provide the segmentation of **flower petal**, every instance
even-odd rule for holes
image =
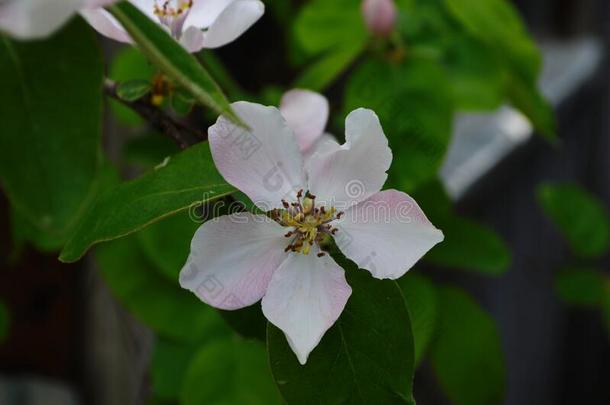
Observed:
[[[232,310],[242,308],[253,304],[261,299],[274,272],[286,257],[284,250],[287,243],[284,229],[279,225],[265,216],[241,213],[220,217],[204,223],[197,231],[192,239],[190,255],[180,274],[180,285],[196,294],[204,302],[219,309]]]
[[[217,48],[225,45],[235,40],[253,25],[264,13],[265,8],[263,3],[258,0],[235,0],[225,8],[209,27],[204,34],[204,48]]]
[[[8,0],[0,3],[0,29],[19,39],[30,39],[43,38],[48,36],[58,29],[74,15],[82,5],[82,0]]]
[[[293,131],[296,137],[302,152],[308,151],[322,135],[327,123],[329,112],[329,105],[327,99],[322,95],[318,93],[306,90],[295,89],[285,93],[282,98],[280,105],[280,111],[290,127]]]
[[[188,51],[192,53],[199,52],[204,46],[204,34],[202,30],[193,26],[191,26],[182,33],[180,40],[181,45]]]
[[[195,0],[185,23],[185,26],[191,26],[201,29],[208,28],[218,17],[234,0]]]
[[[344,308],[352,291],[345,278],[344,271],[330,256],[317,257],[318,249],[315,245],[308,256],[300,253],[291,253],[274,274],[262,302],[263,312],[267,319],[285,333],[289,344],[301,364],[305,364],[310,353],[318,344],[326,331],[336,322]]]
[[[350,113],[346,119],[346,141],[339,149],[332,153],[318,153],[307,160],[306,168],[309,178],[309,189],[311,193],[317,196],[317,202],[343,210],[367,198],[380,190],[387,178],[386,172],[389,168],[392,160],[392,154],[378,118],[373,111],[361,108]]]
[[[83,7],[86,8],[95,8],[104,7],[109,5],[117,1],[118,0],[85,0],[83,3]]]
[[[84,9],[80,11],[81,16],[97,31],[102,35],[120,42],[127,43],[132,43],[131,39],[127,33],[116,19],[109,12],[102,8],[96,8],[92,9]]]
[[[387,190],[376,194],[348,210],[339,222],[334,224],[339,230],[335,237],[336,244],[344,254],[361,268],[368,270],[376,279],[397,279],[403,275],[428,251],[435,245],[444,239],[443,233],[432,225],[416,202],[407,194],[394,190]]]
[[[263,211],[268,211],[274,208],[281,208],[281,199],[296,201],[296,193],[305,186],[302,158],[294,136],[277,108],[246,102],[238,102],[232,104],[234,110],[251,129],[248,131],[221,116],[209,130],[209,140],[212,153],[216,166],[225,179],[243,192]]]

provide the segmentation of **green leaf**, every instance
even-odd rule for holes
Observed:
[[[352,49],[354,44],[362,43],[367,40],[368,35],[360,9],[360,0],[314,0],[307,3],[301,10],[294,23],[295,38],[302,49],[310,56],[315,56],[331,50],[347,47]]]
[[[604,299],[606,292],[606,281],[603,273],[595,269],[577,268],[567,268],[558,273],[555,279],[555,291],[560,298],[567,303],[573,305],[587,307],[595,307],[601,305]]]
[[[137,48],[130,46],[126,46],[119,51],[113,59],[109,69],[109,77],[114,81],[118,83],[122,82],[139,80],[151,83],[156,70],[151,65]],[[132,110],[121,103],[113,99],[108,99],[114,117],[123,124],[134,126],[142,125],[144,122],[142,118]]]
[[[96,178],[100,168],[100,149],[103,69],[101,53],[90,29],[82,20],[78,19],[46,41],[14,42],[0,35],[0,85],[4,102],[0,111],[0,180],[4,190],[15,209],[35,227],[41,231],[52,234],[59,245],[64,242],[75,220],[97,191]]]
[[[225,405],[236,405],[240,404],[257,405],[273,405],[282,403],[279,394],[274,386],[268,367],[264,347],[258,342],[233,339],[217,341],[203,347],[196,355],[188,369],[181,390],[181,405],[200,405],[204,404]]]
[[[168,157],[177,154],[180,150],[176,144],[167,136],[152,132],[132,139],[127,142],[124,151],[124,158],[129,163],[147,169],[151,169],[164,161]]]
[[[492,229],[484,225],[465,218],[451,215],[434,220],[434,224],[442,230],[445,236],[444,242],[436,246],[426,255],[425,260],[433,264],[440,266],[463,269],[491,276],[497,276],[506,272],[511,262],[511,253],[502,238]]]
[[[161,338],[157,339],[152,357],[150,371],[153,394],[157,399],[169,401],[179,399],[181,387],[188,368],[199,349],[201,345],[174,342],[170,340]]]
[[[605,253],[610,246],[610,220],[608,213],[599,199],[581,187],[575,184],[545,184],[538,187],[537,193],[538,201],[545,213],[559,229],[568,242],[575,253],[584,257],[598,257]]]
[[[551,108],[537,90],[537,80],[541,63],[541,56],[536,46],[528,34],[519,14],[507,0],[444,0],[448,9],[471,35],[488,44],[502,59],[509,76],[509,96],[514,105],[526,114],[540,133],[550,140],[555,140],[555,122],[553,113]]]
[[[316,91],[322,91],[336,80],[354,61],[362,52],[366,43],[364,41],[330,51],[311,64],[296,80],[294,87],[310,89]]]
[[[453,102],[449,83],[444,69],[432,61],[413,58],[401,65],[394,65],[382,60],[372,59],[362,64],[355,70],[347,84],[344,111],[346,113],[360,107],[370,108],[376,112],[380,119],[394,156],[393,163],[389,173],[389,184],[398,189],[409,191],[424,183],[436,178],[447,150],[451,132],[453,116]]]
[[[500,339],[493,319],[478,306],[476,302],[463,291],[453,287],[445,287],[439,290],[440,306],[440,320],[436,339],[431,347],[431,358],[434,371],[443,389],[455,405],[485,405],[502,403],[506,375]]]
[[[0,344],[4,342],[7,338],[9,334],[10,321],[10,317],[8,309],[4,303],[0,300]]]
[[[218,113],[224,115],[239,125],[243,125],[241,121],[232,110],[226,98],[219,87],[200,63],[156,23],[146,16],[133,5],[125,1],[109,7],[109,10],[118,20],[136,43],[144,55],[178,85],[192,94],[199,103],[209,107]]]
[[[170,283],[162,276],[158,274],[151,263],[149,263],[133,237],[119,240],[100,246],[96,252],[96,258],[103,277],[113,293],[123,305],[139,319],[159,334],[168,338],[189,342],[198,342],[213,336],[226,335],[227,329],[224,323],[215,310],[199,301],[192,293],[179,287],[178,283]]]
[[[182,212],[178,214],[162,220],[137,233],[137,237],[144,252],[152,263],[154,263],[163,275],[170,281],[177,283],[180,270],[185,263],[190,251],[191,240],[195,232],[201,224],[197,218],[191,218],[190,212]]]
[[[262,312],[261,304],[257,304],[238,310],[228,311],[218,310],[218,311],[229,326],[241,336],[247,338],[257,339],[264,342],[266,339],[266,331],[267,321]]]
[[[143,97],[148,94],[151,90],[151,83],[144,81],[137,80],[133,81],[121,82],[117,87],[117,96],[123,100],[130,102],[135,101]]]
[[[273,325],[269,324],[267,334],[267,344],[273,375],[286,402],[294,405],[318,403],[402,404],[411,402],[412,383],[414,367],[414,350],[408,309],[400,290],[394,281],[373,279],[365,270],[360,270],[345,260],[340,260],[339,264],[347,268],[346,277],[352,289],[352,294],[339,320],[326,333],[319,344],[310,355],[306,365],[301,366],[289,346],[283,333]]]
[[[215,200],[231,193],[235,190],[226,183],[215,169],[207,143],[200,143],[174,156],[152,171],[139,178],[122,184],[103,193],[93,206],[84,215],[77,230],[61,252],[60,261],[71,262],[78,260],[94,244],[126,236],[164,218],[186,210],[193,205]]]
[[[398,283],[408,304],[412,325],[413,336],[414,340],[416,365],[420,364],[436,331],[438,320],[438,298],[436,288],[432,282],[426,278],[416,274],[407,273],[407,275],[399,279]]]

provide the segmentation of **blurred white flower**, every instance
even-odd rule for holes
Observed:
[[[69,20],[74,14],[83,9],[89,9],[102,7],[117,0],[0,0],[0,31],[3,31],[18,39],[35,39],[47,37]]]
[[[225,45],[235,40],[254,24],[264,13],[264,4],[258,0],[128,0],[136,7],[167,30],[170,34],[190,52],[197,52],[203,48],[217,48]],[[112,15],[103,8],[82,10],[81,14],[101,34],[121,42],[131,42],[129,35]]]

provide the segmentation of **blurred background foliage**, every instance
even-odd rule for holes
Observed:
[[[368,325],[387,330],[387,339],[400,338],[393,354],[409,364],[392,364],[382,381],[399,396],[385,399],[371,382],[378,378],[367,362],[352,364],[351,376],[345,359],[337,357],[336,375],[324,376],[319,371],[329,359],[321,354],[363,349],[372,358],[388,356],[369,347],[385,343],[356,335],[342,343],[336,337],[338,327],[350,337],[350,320],[343,316],[325,338],[306,367],[297,367],[282,335],[271,327],[268,332],[258,306],[230,313],[213,310],[179,287],[177,276],[188,255],[191,236],[202,222],[211,218],[204,195],[210,191],[223,198],[235,190],[212,188],[216,174],[205,143],[183,151],[120,101],[108,98],[104,122],[99,86],[105,76],[117,83],[118,98],[130,103],[161,95],[161,108],[197,128],[208,128],[217,114],[196,104],[181,88],[155,94],[160,72],[135,48],[104,43],[104,63],[99,40],[79,18],[46,42],[21,43],[2,38],[0,60],[19,59],[19,65],[0,62],[0,83],[5,101],[0,110],[0,179],[10,205],[14,261],[30,247],[74,262],[95,242],[94,265],[115,298],[138,321],[154,332],[154,345],[146,374],[149,387],[142,396],[151,404],[262,404],[299,403],[346,401],[357,383],[363,385],[362,401],[383,398],[383,403],[411,402],[413,369],[431,369],[444,396],[457,405],[501,404],[506,386],[505,355],[495,320],[467,291],[439,276],[436,272],[464,272],[474,277],[499,277],[512,266],[511,248],[491,226],[459,213],[437,177],[448,149],[456,114],[464,112],[491,112],[509,103],[529,118],[539,136],[552,145],[558,142],[552,109],[537,88],[542,58],[514,7],[504,0],[397,0],[399,16],[394,34],[384,39],[371,35],[363,22],[359,0],[269,0],[261,31],[266,41],[242,45],[241,52],[206,50],[197,56],[232,101],[243,99],[278,106],[282,92],[298,86],[322,92],[330,98],[332,119],[327,130],[342,140],[344,115],[356,107],[369,107],[378,113],[395,157],[386,186],[411,193],[447,239],[397,283],[408,304],[408,313],[392,306],[385,315],[361,309],[381,296],[401,301],[400,290],[349,269],[354,294],[349,303]],[[557,269],[554,291],[568,305],[598,311],[610,332],[610,278],[601,261],[610,248],[610,221],[605,204],[579,184],[540,183],[536,195],[540,208],[574,255]],[[10,335],[10,306],[0,305],[0,341]],[[170,187],[173,194],[155,200],[154,192]],[[167,165],[172,170],[162,179],[155,168]],[[186,197],[179,192],[190,184],[199,187]]]

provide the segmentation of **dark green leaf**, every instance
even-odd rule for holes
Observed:
[[[440,306],[440,320],[436,339],[431,347],[432,365],[442,387],[450,399],[457,405],[485,405],[502,403],[505,384],[504,360],[499,336],[493,319],[484,311],[464,292],[456,288],[446,287],[439,290]]]
[[[598,257],[607,251],[610,245],[610,218],[601,201],[581,187],[574,184],[547,184],[539,187],[537,191],[538,201],[547,215],[559,229],[568,242],[575,253],[584,257]]]
[[[150,169],[158,165],[168,157],[177,154],[180,150],[176,144],[169,137],[156,133],[149,133],[142,136],[129,140],[125,146],[124,155],[125,160],[129,163],[146,169]]]
[[[96,252],[96,258],[103,277],[113,293],[124,306],[140,320],[161,335],[169,338],[187,342],[197,342],[215,336],[227,334],[227,328],[215,310],[199,301],[192,293],[183,289],[177,283],[172,283],[157,273],[152,264],[148,262],[134,238],[132,237],[119,240],[100,246]]]
[[[400,290],[394,281],[373,279],[366,271],[355,269],[353,264],[341,259],[339,263],[349,269],[346,273],[348,282],[353,290],[343,314],[332,328],[328,330],[320,343],[310,355],[306,365],[301,366],[289,346],[283,333],[272,325],[268,326],[267,342],[272,371],[277,384],[285,399],[290,405],[309,404],[353,403],[366,404],[402,404],[410,402],[414,367],[414,350],[408,309]]]
[[[143,97],[148,94],[151,90],[151,86],[150,82],[137,80],[139,81],[133,81],[121,82],[117,87],[117,96],[123,100],[130,102],[135,101]]]
[[[167,277],[171,282],[177,283],[180,270],[185,263],[189,253],[191,240],[195,232],[200,225],[200,221],[196,218],[191,218],[190,212],[183,212],[156,223],[138,233],[137,236],[143,250],[151,262],[155,264],[163,275]]]
[[[382,60],[370,60],[358,67],[348,82],[345,97],[345,113],[360,107],[370,108],[378,114],[394,155],[393,163],[390,169],[389,183],[394,187],[406,191],[410,191],[436,177],[447,150],[452,127],[453,111],[453,103],[448,80],[444,71],[438,64],[422,59],[410,59],[406,64],[394,65]]]
[[[218,310],[218,311],[229,326],[240,335],[246,338],[250,338],[257,339],[264,342],[266,338],[266,329],[267,321],[262,312],[261,305],[258,303],[251,306],[239,310],[229,311]]]
[[[223,93],[201,64],[166,32],[129,2],[121,2],[108,8],[130,35],[144,55],[178,85],[191,93],[198,102],[211,108],[219,114],[223,114],[237,124],[242,124],[239,118],[235,115]]]
[[[9,334],[10,321],[10,317],[9,312],[5,304],[0,301],[0,344],[5,341]]]
[[[0,177],[4,191],[17,211],[36,228],[53,235],[58,244],[64,242],[75,220],[97,191],[96,178],[100,168],[100,148],[103,68],[101,54],[91,30],[79,18],[46,41],[14,42],[0,35],[0,86],[4,103],[0,111]]]
[[[76,232],[68,242],[59,259],[65,262],[77,261],[93,244],[122,237],[141,229],[164,218],[186,210],[194,205],[212,201],[232,193],[234,189],[226,183],[215,169],[208,144],[200,143],[178,154],[143,176],[132,181],[126,182],[102,194],[93,206],[83,217]]]
[[[438,320],[438,300],[436,288],[432,282],[426,278],[415,274],[409,273],[397,281],[407,302],[411,319],[415,349],[416,366],[422,361],[429,345],[436,331]]]
[[[500,236],[492,229],[484,225],[465,218],[451,215],[434,220],[435,226],[442,230],[445,236],[445,240],[433,248],[426,256],[426,261],[436,265],[461,269],[494,276],[502,274],[507,270],[511,262],[510,250]]]
[[[152,357],[150,370],[151,376],[153,393],[157,399],[169,401],[179,399],[182,385],[188,367],[194,358],[200,346],[195,344],[178,343],[165,339],[157,339]]]
[[[602,304],[606,292],[605,279],[604,275],[599,271],[594,269],[568,268],[557,274],[555,281],[555,290],[560,298],[567,303],[573,305],[589,307],[595,307]]]
[[[181,391],[181,405],[200,405],[204,404],[225,405],[236,405],[240,404],[257,405],[273,405],[282,403],[279,394],[274,386],[268,367],[264,346],[257,342],[233,339],[218,341],[205,346],[198,352],[188,369]]]

